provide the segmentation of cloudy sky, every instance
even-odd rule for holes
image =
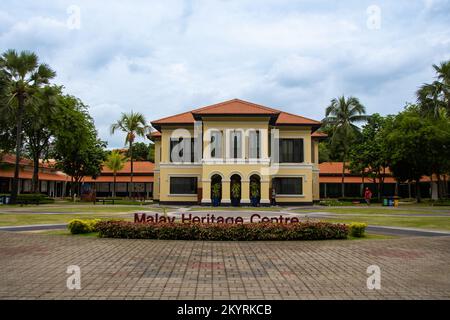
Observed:
[[[392,114],[402,109],[406,101],[415,101],[414,92],[421,83],[432,81],[434,75],[431,65],[450,58],[450,0],[395,0],[387,1],[369,0],[326,1],[318,0],[238,0],[90,1],[2,0],[0,6],[0,47],[2,51],[10,48],[35,51],[43,62],[50,64],[57,72],[55,83],[64,85],[66,93],[78,96],[89,106],[102,139],[108,141],[109,147],[123,147],[124,135],[109,135],[109,127],[122,113],[132,110],[142,112],[149,121],[184,111],[234,98],[239,98],[320,120],[331,98],[344,94],[358,96],[370,113]]]

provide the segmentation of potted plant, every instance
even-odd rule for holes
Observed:
[[[221,187],[219,183],[216,183],[212,185],[212,205],[215,207],[219,206],[220,202],[220,191]]]
[[[232,198],[231,201],[233,206],[238,206],[240,202],[241,187],[239,183],[233,183],[231,187],[231,194]]]
[[[260,195],[260,191],[259,184],[256,182],[251,182],[250,186],[250,190],[251,202],[252,206],[257,207],[259,204]]]

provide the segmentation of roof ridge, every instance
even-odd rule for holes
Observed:
[[[174,117],[182,115],[191,113],[192,115],[192,112],[191,111],[188,111],[184,112],[173,115],[162,118],[161,118],[150,122],[157,122],[168,119]],[[157,128],[156,130],[158,131]]]
[[[218,103],[192,110],[191,113],[197,113],[200,111],[209,110],[222,105],[233,102],[239,102],[268,111],[271,111],[275,113],[279,113],[282,111],[268,107],[258,104],[243,100],[242,99],[234,98],[235,99],[228,100]]]
[[[310,118],[309,118],[295,114],[283,111],[280,112],[283,113],[293,116],[300,117],[307,120],[319,123],[321,122]]]

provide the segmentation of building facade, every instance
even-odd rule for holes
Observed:
[[[155,144],[154,190],[153,198],[163,204],[195,204],[210,205],[217,196],[221,205],[239,204],[248,205],[256,198],[260,205],[269,205],[273,197],[278,204],[310,204],[319,199],[318,142],[321,136],[313,133],[320,127],[321,122],[242,100],[235,99],[160,119],[152,122],[152,126],[157,130],[150,135]]]

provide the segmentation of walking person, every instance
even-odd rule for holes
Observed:
[[[366,202],[368,206],[370,205],[370,201],[372,196],[372,192],[371,191],[367,186],[364,193],[364,197]]]
[[[276,206],[276,192],[275,188],[272,188],[272,194],[271,201],[273,206]]]

